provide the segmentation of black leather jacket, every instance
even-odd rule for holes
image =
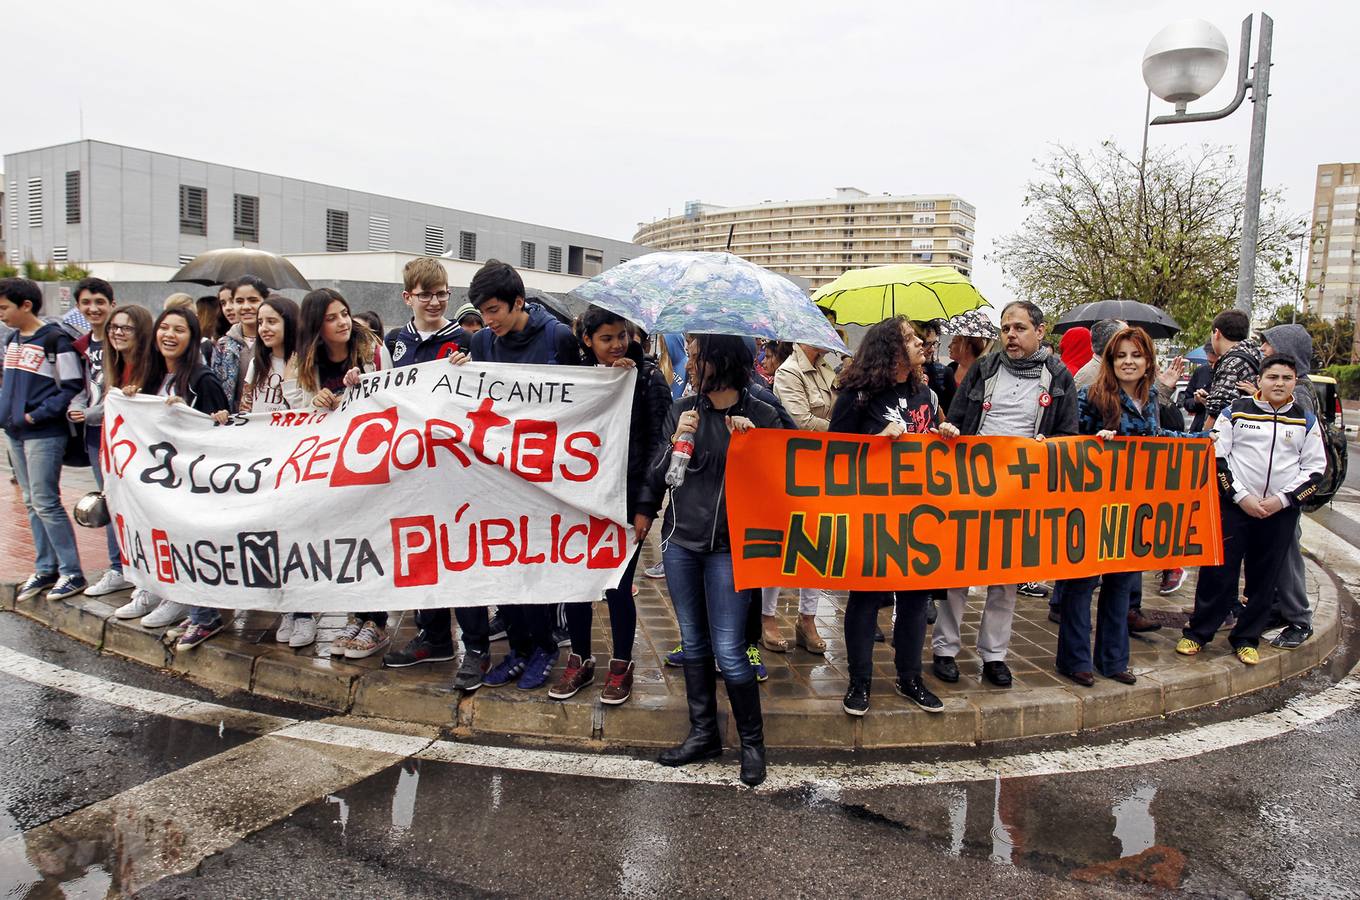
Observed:
[[[685,397],[674,402],[667,417],[662,442],[652,460],[639,502],[640,508],[654,517],[666,493],[665,477],[671,457],[670,436],[674,435],[679,416],[699,404],[700,423],[694,442],[694,452],[683,484],[672,492],[661,533],[662,539],[696,552],[724,552],[730,549],[725,499],[725,475],[727,452],[730,436],[725,419],[729,415],[746,416],[759,428],[782,428],[780,418],[774,408],[743,391],[736,404],[722,413],[715,412],[707,397]]]

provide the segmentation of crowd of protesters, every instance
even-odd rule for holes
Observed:
[[[848,359],[814,346],[715,335],[648,336],[614,313],[592,306],[570,327],[527,296],[514,268],[492,260],[478,272],[452,318],[447,272],[438,260],[418,257],[404,268],[402,298],[411,318],[386,333],[376,313],[354,313],[338,291],[314,289],[297,304],[255,276],[242,277],[208,296],[173,295],[155,317],[139,305],[118,305],[110,283],[86,277],[74,291],[86,333],[45,317],[40,286],[21,278],[0,279],[0,318],[7,327],[0,409],[11,464],[29,514],[37,569],[18,589],[19,599],[107,595],[128,589],[113,528],[108,531],[108,567],[95,583],[87,583],[58,485],[76,426],[97,485],[104,481],[98,453],[104,398],[112,391],[155,395],[225,422],[228,414],[335,408],[362,373],[437,360],[635,368],[627,453],[626,504],[635,547],[618,585],[605,592],[611,637],[600,702],[619,705],[632,695],[637,618],[633,582],[642,543],[664,509],[662,561],[646,573],[666,580],[682,639],[665,661],[682,669],[691,721],[687,739],[659,757],[673,767],[720,754],[716,683],[722,678],[741,747],[741,779],[757,785],[765,771],[759,684],[767,676],[761,652],[825,654],[828,646],[816,623],[838,600],[829,591],[800,590],[793,642],[780,632],[777,587],[739,592],[734,587],[724,481],[729,434],[759,427],[895,436],[907,434],[1050,437],[1211,437],[1216,440],[1225,561],[1200,571],[1192,616],[1175,650],[1197,654],[1228,618],[1236,618],[1227,640],[1242,663],[1255,665],[1263,632],[1282,626],[1275,645],[1292,650],[1313,634],[1299,547],[1299,507],[1313,494],[1327,464],[1314,396],[1307,383],[1312,343],[1301,326],[1278,326],[1253,339],[1246,315],[1230,310],[1214,319],[1207,364],[1194,372],[1182,403],[1193,419],[1188,428],[1173,400],[1183,362],[1159,366],[1152,339],[1140,328],[1111,320],[1066,331],[1055,353],[1042,310],[1021,300],[1003,307],[995,350],[984,329],[942,334],[942,324],[891,318],[869,328]],[[327,649],[332,656],[360,660],[380,653],[391,668],[460,659],[452,687],[465,692],[511,684],[566,700],[596,682],[592,597],[533,604],[420,610],[415,636],[394,648],[386,611],[355,611]],[[1049,597],[1050,617],[1059,627],[1055,669],[1078,685],[1091,686],[1098,675],[1131,685],[1130,634],[1162,627],[1141,613],[1142,572],[1125,572],[1040,584],[989,584],[974,641],[982,680],[999,689],[1014,681],[1007,662],[1018,592]],[[878,612],[891,606],[895,691],[929,713],[945,708],[922,676],[928,625],[934,680],[957,683],[968,588],[931,593],[905,584],[896,591],[852,591],[844,600],[844,638],[849,674],[843,710],[860,717],[870,709],[873,643],[884,640]],[[179,626],[178,649],[190,650],[224,629],[223,613],[137,588],[114,615],[152,628]],[[297,611],[279,617],[276,640],[298,649],[317,640],[317,615]],[[676,474],[670,448],[678,442],[694,446],[692,457]],[[1162,594],[1180,589],[1184,571],[1160,572]],[[1245,605],[1239,599],[1239,572],[1246,564]],[[508,650],[497,660],[490,645],[502,638]],[[949,364],[936,358],[947,336]]]

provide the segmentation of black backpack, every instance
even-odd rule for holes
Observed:
[[[1317,424],[1321,431],[1326,459],[1326,467],[1316,490],[1308,499],[1299,505],[1304,512],[1314,512],[1329,503],[1345,482],[1348,464],[1347,437],[1343,426],[1338,421],[1327,425],[1320,414],[1320,398],[1313,383],[1304,377],[1303,382],[1312,398]]]

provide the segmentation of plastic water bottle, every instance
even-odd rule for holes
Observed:
[[[679,433],[672,446],[673,448],[668,470],[665,478],[666,484],[672,488],[677,488],[682,485],[685,479],[688,465],[692,457],[694,448],[693,443],[694,432],[684,431]]]

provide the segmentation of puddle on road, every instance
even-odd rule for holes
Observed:
[[[32,820],[33,814],[0,804],[0,897],[61,898],[123,896],[119,885],[127,882],[150,855],[173,856],[184,842],[185,836],[174,820],[151,819],[124,808],[93,833],[84,827],[65,832],[61,824],[81,815],[87,806],[25,830],[17,816]],[[137,755],[141,759],[169,762],[164,770],[119,786],[130,788],[233,747],[250,737],[216,726],[156,717],[128,721],[126,727],[102,734],[94,732],[80,736],[100,752]],[[64,798],[34,797],[9,798],[8,804],[25,803],[38,808],[66,802]],[[62,733],[73,730],[49,716],[38,716],[32,726]],[[121,741],[116,751],[103,746],[110,737]],[[106,799],[98,795],[89,806]]]
[[[1174,889],[1182,882],[1186,859],[1178,849],[1158,844],[1153,805],[1158,793],[1155,785],[1142,780],[1103,795],[1080,789],[1072,782],[1059,779],[997,779],[990,781],[887,792],[856,798],[813,788],[802,800],[808,808],[835,807],[849,818],[903,830],[905,836],[947,856],[984,860],[999,866],[1016,867],[1086,882],[1122,882]]]

